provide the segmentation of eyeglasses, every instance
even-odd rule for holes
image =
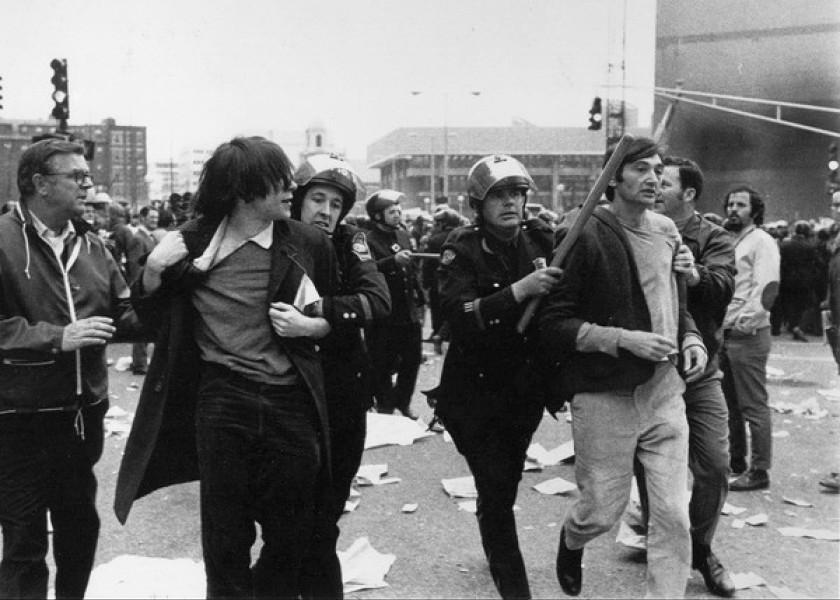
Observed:
[[[47,176],[63,176],[74,180],[77,185],[84,186],[86,181],[90,180],[91,185],[95,182],[92,175],[89,171],[77,170],[72,171],[64,172],[55,172],[43,173]]]

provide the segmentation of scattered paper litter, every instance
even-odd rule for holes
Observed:
[[[85,598],[120,599],[142,598],[148,599],[183,598],[198,599],[206,597],[206,578],[203,563],[184,558],[172,559],[131,555],[122,555],[93,569]]]
[[[770,379],[780,379],[785,376],[785,372],[781,369],[769,366],[766,366],[766,376]]]
[[[840,388],[836,389],[822,389],[816,390],[817,393],[826,398],[832,400],[840,400]]]
[[[822,419],[828,415],[828,411],[820,407],[819,403],[816,397],[810,397],[805,400],[800,402],[784,402],[778,401],[770,404],[770,407],[777,412],[783,414],[790,413],[814,420]]]
[[[127,371],[130,367],[132,362],[132,356],[124,356],[118,358],[114,364],[114,369],[119,372]]]
[[[133,414],[129,413],[118,406],[114,405],[109,408],[104,417],[104,422],[105,436],[119,436],[128,433],[131,428],[131,424],[133,420]]]
[[[367,431],[364,448],[368,449],[390,445],[398,445],[405,446],[410,445],[419,439],[437,435],[431,431],[427,431],[427,425],[420,420],[416,421],[403,416],[383,414],[369,411],[366,415],[367,421]]]
[[[764,579],[753,572],[748,572],[746,573],[732,573],[731,578],[737,590],[740,590],[767,585]]]
[[[467,500],[458,503],[459,509],[472,514],[476,514],[477,510],[477,504],[475,500]]]
[[[741,519],[735,518],[732,522],[732,527],[736,529],[741,529],[745,527],[745,521]]]
[[[746,523],[752,526],[762,526],[767,524],[769,520],[768,514],[759,514],[753,515],[745,519]]]
[[[388,587],[385,577],[396,559],[396,555],[380,553],[372,547],[367,537],[358,538],[346,551],[336,551],[341,565],[344,595],[349,594],[359,590]]]
[[[351,500],[349,499],[345,501],[343,513],[352,513],[357,509],[360,504],[360,499]]]
[[[840,533],[826,529],[809,529],[798,527],[785,527],[777,529],[784,537],[799,537],[822,540],[835,541],[840,541]]]
[[[786,497],[782,495],[782,502],[786,503],[801,507],[813,507],[814,505],[807,501],[796,499]]]
[[[355,488],[351,487],[349,493],[349,498],[360,497],[361,493],[357,490]]]
[[[451,435],[448,431],[444,431],[443,435],[443,439],[445,443],[453,443],[453,441]]]
[[[541,472],[543,469],[543,465],[539,461],[527,456],[523,464],[523,472]]]
[[[376,464],[372,465],[361,465],[358,470],[355,479],[356,485],[363,486],[380,485],[400,482],[401,479],[397,477],[382,477],[388,472],[388,468],[386,464]]]
[[[571,440],[562,444],[550,451],[546,450],[541,444],[535,443],[530,446],[527,451],[527,457],[534,460],[545,466],[553,466],[570,459],[574,456],[574,444]]]
[[[441,480],[442,485],[449,496],[455,498],[477,498],[478,494],[475,486],[475,482],[473,476],[465,476],[465,477],[445,479]]]
[[[635,532],[626,521],[622,520],[619,525],[619,529],[615,541],[627,547],[642,550],[646,550],[646,536]]]
[[[406,513],[415,513],[419,506],[417,503],[407,503],[402,506],[401,511],[401,512]]]
[[[556,477],[534,485],[533,488],[539,492],[548,495],[566,494],[578,488],[576,485],[560,477]]]
[[[721,512],[722,515],[732,515],[736,516],[741,514],[747,510],[747,508],[734,506],[727,502],[725,502]]]
[[[778,431],[773,431],[771,435],[772,435],[773,438],[785,438],[790,436],[789,432],[785,430],[776,430]]]

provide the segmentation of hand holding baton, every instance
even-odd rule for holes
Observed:
[[[566,235],[556,249],[550,266],[559,267],[575,243],[602,196],[625,156],[634,138],[628,134],[623,135],[603,169],[599,175],[581,208],[579,214]],[[517,330],[520,334],[525,331],[539,306],[540,297],[530,299],[517,325]]]

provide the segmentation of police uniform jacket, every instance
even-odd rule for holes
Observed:
[[[348,224],[339,224],[331,237],[341,271],[339,295],[324,297],[322,307],[323,316],[330,323],[332,331],[322,345],[322,357],[324,361],[326,396],[332,418],[344,409],[368,409],[372,403],[370,384],[371,365],[361,331],[374,321],[388,316],[391,308],[391,299],[384,276],[378,270],[369,248],[366,233]]]
[[[142,321],[158,331],[153,354],[119,472],[115,497],[115,512],[121,522],[125,522],[134,500],[163,487],[199,479],[195,434],[196,394],[199,385],[200,357],[193,330],[195,311],[191,301],[191,291],[203,274],[192,266],[192,261],[203,254],[219,225],[203,217],[185,223],[180,229],[189,253],[187,258],[163,272],[161,287],[149,295],[142,288],[142,273],[133,285],[132,302]],[[334,251],[326,234],[316,228],[291,220],[274,221],[267,302],[281,301],[292,305],[304,274],[308,275],[323,297],[337,293],[339,273]],[[293,364],[300,379],[309,392],[320,416],[323,464],[329,465],[329,435],[323,373],[318,343],[310,338],[282,338],[276,335],[276,340]]]
[[[417,324],[421,321],[416,308],[425,304],[418,280],[417,266],[413,260],[405,267],[400,265],[395,259],[395,255],[402,250],[411,250],[410,235],[402,229],[390,230],[376,225],[367,235],[369,247],[379,270],[384,275],[391,297],[391,314],[388,320],[395,324]]]
[[[523,224],[515,240],[507,247],[477,226],[461,227],[452,232],[443,247],[439,271],[439,288],[442,313],[451,326],[451,342],[445,358],[440,384],[435,394],[438,400],[437,410],[442,414],[488,414],[515,411],[520,407],[544,402],[544,378],[536,362],[531,342],[515,330],[527,303],[517,303],[511,288],[512,284],[535,270],[534,259],[543,258],[549,263],[553,245],[553,232],[542,220],[532,219]]]

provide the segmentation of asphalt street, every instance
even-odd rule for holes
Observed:
[[[756,573],[768,585],[739,591],[740,598],[774,598],[781,588],[785,594],[821,598],[838,598],[839,542],[782,536],[779,527],[840,530],[840,495],[823,493],[817,483],[827,472],[840,470],[840,400],[827,398],[820,390],[840,390],[840,378],[827,346],[814,336],[809,343],[795,342],[784,336],[775,338],[769,364],[771,403],[793,412],[774,412],[774,461],[770,490],[730,494],[729,503],[747,510],[737,518],[767,514],[766,526],[734,528],[735,516],[722,517],[714,549],[732,573]],[[497,598],[481,548],[474,515],[459,509],[458,501],[445,494],[441,479],[470,475],[464,460],[440,433],[407,446],[389,446],[366,451],[362,464],[387,464],[389,476],[401,478],[398,483],[362,488],[359,507],[342,518],[339,548],[346,549],[355,540],[366,536],[377,551],[397,556],[386,578],[389,587],[352,593],[352,598]],[[126,526],[119,525],[112,511],[114,486],[126,435],[112,435],[106,439],[104,456],[97,468],[100,484],[99,502],[102,525],[97,566],[123,555],[201,559],[197,484],[188,484],[159,491],[137,502]],[[517,505],[517,527],[535,598],[564,598],[554,575],[556,546],[563,517],[574,496],[546,496],[532,489],[535,484],[558,476],[574,482],[573,465],[563,464],[523,474]],[[640,597],[644,596],[644,554],[617,544],[615,529],[587,546],[582,597]],[[111,405],[134,413],[143,377],[110,368]],[[436,386],[443,360],[425,343],[427,359],[421,369],[413,406],[427,423],[432,415],[420,391]],[[533,440],[550,450],[571,439],[571,429],[564,413],[556,420],[547,414]],[[687,597],[711,597],[696,571],[688,582]],[[131,355],[129,345],[113,345],[108,353],[112,360]],[[408,515],[400,510],[406,502],[419,504],[417,511]],[[782,499],[799,500],[814,506],[797,506]],[[798,414],[807,407],[815,414]]]

